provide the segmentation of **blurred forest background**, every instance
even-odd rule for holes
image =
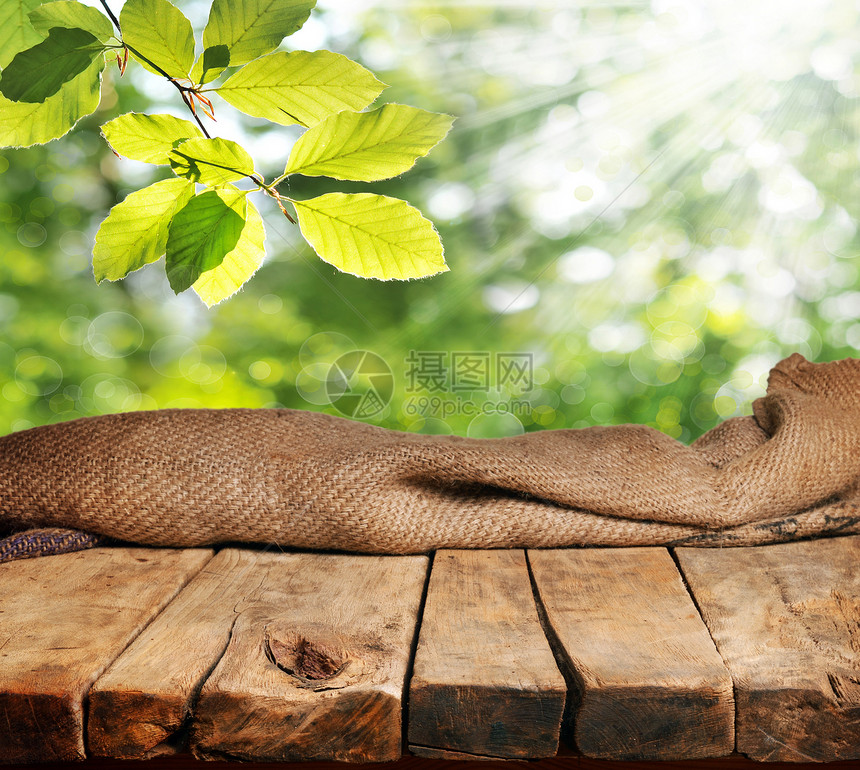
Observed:
[[[687,442],[729,415],[748,413],[751,400],[763,394],[768,368],[792,351],[820,361],[854,355],[860,344],[860,275],[858,271],[860,38],[855,4],[721,0],[601,2],[421,2],[321,0],[308,23],[282,48],[339,51],[366,65],[391,87],[380,97],[458,116],[453,133],[410,173],[369,189],[407,199],[436,223],[451,272],[424,281],[379,283],[346,276],[319,260],[275,208],[265,210],[268,260],[240,294],[209,311],[192,292],[174,297],[159,266],[146,267],[122,283],[95,285],[90,264],[94,232],[112,204],[156,178],[151,167],[114,157],[98,133],[99,124],[130,110],[186,114],[174,89],[132,63],[123,78],[109,66],[100,108],[71,134],[46,146],[0,153],[0,434],[78,416],[161,407],[294,407],[339,412],[328,383],[335,359],[352,350],[368,350],[386,362],[393,378],[375,381],[387,406],[366,419],[391,428],[488,436],[551,428],[640,421]],[[218,101],[213,134],[242,141],[267,176],[280,171],[298,132],[282,127],[269,129]],[[472,390],[452,382],[455,353],[490,367]],[[532,361],[527,386],[500,378],[499,353]],[[326,190],[324,180],[296,178],[290,194],[308,198]],[[176,2],[200,31],[209,3]]]

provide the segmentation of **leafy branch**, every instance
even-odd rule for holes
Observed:
[[[341,55],[328,51],[276,51],[282,40],[303,26],[316,0],[213,0],[199,56],[190,21],[169,0],[126,0],[117,18],[105,0],[100,0],[106,14],[73,0],[11,0],[17,11],[6,21],[15,27],[0,46],[0,146],[31,146],[61,137],[98,105],[101,76],[109,55],[115,55],[121,77],[129,58],[174,85],[195,122],[164,114],[125,113],[102,125],[102,133],[116,155],[156,165],[169,165],[175,176],[132,193],[111,209],[97,232],[92,261],[96,280],[118,280],[163,256],[169,283],[176,293],[191,288],[210,306],[232,295],[252,276],[265,258],[263,221],[249,197],[257,192],[272,198],[322,259],[347,273],[383,280],[424,277],[447,270],[439,237],[432,224],[405,201],[370,193],[333,193],[300,201],[280,193],[277,188],[294,174],[372,183],[404,173],[449,132],[453,118],[394,103],[367,111],[385,87],[369,70]],[[307,129],[293,145],[282,174],[269,182],[256,170],[252,156],[235,141],[210,135],[202,118],[215,119],[211,93],[245,114],[281,125],[300,125]],[[247,178],[254,188],[242,191],[235,184]]]

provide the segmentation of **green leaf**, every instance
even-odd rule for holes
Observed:
[[[67,29],[58,27],[50,30],[47,38],[35,46],[17,54],[0,75],[0,91],[9,101],[39,103],[57,93],[64,84],[86,70],[102,54],[104,47],[91,33],[80,29]]]
[[[230,51],[230,66],[241,65],[275,49],[283,39],[298,30],[308,18],[317,0],[213,0],[208,20],[203,33],[204,48],[225,44]]]
[[[12,102],[0,96],[0,147],[24,147],[46,143],[66,134],[81,118],[95,111],[100,101],[100,74],[105,64],[104,59],[100,57],[85,71],[64,85],[59,92],[40,103]]]
[[[236,247],[245,223],[245,195],[234,188],[219,188],[198,194],[176,213],[170,225],[166,248],[166,272],[171,287],[177,294],[193,285],[202,274],[219,266],[227,255]]]
[[[238,143],[218,138],[194,138],[185,142],[169,153],[169,161],[174,173],[200,183],[212,186],[221,185],[236,181],[254,173],[253,159]]]
[[[261,265],[265,256],[264,244],[265,240],[265,231],[262,218],[252,203],[247,201],[246,221],[236,246],[226,254],[220,265],[201,274],[193,285],[193,289],[207,306],[211,307],[235,294],[251,277]]]
[[[305,132],[293,146],[285,173],[300,173],[306,176],[327,176],[342,180],[373,181],[393,177],[410,169],[418,158],[427,154],[450,130],[453,120],[451,116],[429,112],[406,105],[388,104],[380,109],[364,113],[344,111],[330,117]]]
[[[197,58],[189,76],[193,83],[202,85],[213,81],[229,66],[229,49],[224,45],[218,45],[204,49],[203,53]]]
[[[311,126],[330,115],[345,110],[360,110],[370,104],[386,86],[363,67],[344,56],[327,51],[297,52],[277,52],[253,61],[231,76],[216,92],[241,112],[285,125],[297,124]]]
[[[120,203],[113,207],[97,231],[93,253],[93,266],[96,283],[105,280],[115,281],[144,266],[159,259],[165,253],[169,225],[174,213],[191,199],[195,191],[194,184],[184,179],[171,178],[157,182],[141,190],[131,193]]]
[[[38,6],[42,0],[4,0],[0,5],[0,68],[5,67],[14,57],[19,52],[39,43],[42,39],[32,27],[28,18],[29,12]]]
[[[404,201],[380,195],[332,193],[304,201],[293,201],[302,233],[320,257],[342,271],[358,276],[385,280],[419,278],[447,271],[441,241],[432,223]]]
[[[109,19],[97,9],[84,5],[76,0],[59,0],[41,5],[29,14],[29,20],[36,32],[43,36],[47,36],[51,28],[58,27],[83,29],[89,32],[102,42],[108,41],[113,35],[113,28]]]
[[[156,65],[173,78],[185,78],[194,63],[194,39],[191,23],[178,8],[166,0],[126,0],[120,14],[120,21],[123,31],[123,41],[132,49],[131,53],[147,70],[161,74],[151,65]]]
[[[137,113],[127,113],[112,120],[103,125],[101,130],[103,135],[115,152],[127,158],[153,164],[166,164],[170,162],[168,155],[177,146],[188,139],[202,137],[202,133],[196,125],[188,121],[165,114],[150,115]]]

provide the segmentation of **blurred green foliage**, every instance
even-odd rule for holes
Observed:
[[[794,350],[819,361],[855,355],[860,343],[860,276],[858,270],[860,79],[857,19],[851,8],[810,8],[793,1],[754,20],[740,2],[700,5],[662,0],[649,5],[459,4],[323,2],[290,46],[337,50],[361,61],[391,86],[382,98],[460,116],[450,137],[408,175],[376,186],[375,191],[407,199],[431,217],[441,232],[451,272],[425,281],[379,283],[343,275],[318,260],[276,210],[266,211],[269,261],[241,294],[210,311],[194,296],[173,297],[161,271],[145,270],[118,284],[94,285],[90,264],[93,234],[109,207],[135,188],[170,174],[114,157],[98,134],[97,125],[127,110],[169,111],[182,117],[182,106],[150,85],[156,80],[130,66],[122,80],[111,69],[99,111],[70,135],[45,147],[2,153],[0,173],[0,433],[91,414],[163,407],[294,407],[336,411],[330,387],[333,361],[353,349],[372,351],[386,361],[394,376],[391,403],[367,419],[387,427],[477,435],[625,422],[647,423],[687,442],[729,415],[748,413],[751,400],[762,394],[770,366]],[[532,387],[467,390],[411,388],[411,353],[523,353],[534,358]],[[221,117],[212,134],[243,141],[267,175],[282,168],[296,133]],[[330,191],[325,179],[300,179],[288,193],[299,198]],[[196,25],[205,21],[205,3],[179,3]],[[462,401],[516,413],[477,416]]]

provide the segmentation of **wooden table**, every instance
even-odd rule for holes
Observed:
[[[550,766],[599,767],[602,760],[676,760],[688,767],[727,767],[729,761],[814,762],[860,759],[860,536],[751,548],[659,548],[480,551],[440,551],[430,556],[371,556],[283,552],[276,548],[175,549],[106,548],[0,565],[0,763],[55,762],[92,758],[154,759],[150,766],[192,766],[196,758],[256,761],[385,762],[416,768],[472,759],[541,759]]]

